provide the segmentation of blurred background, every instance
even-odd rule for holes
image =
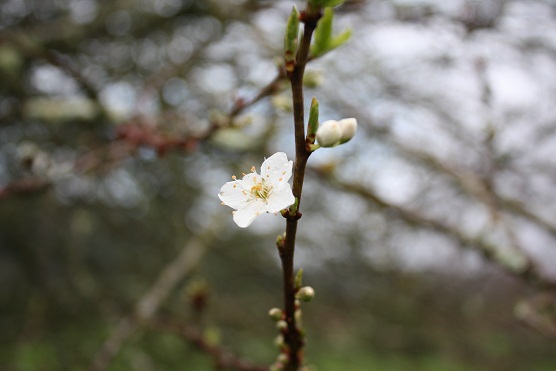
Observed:
[[[212,370],[225,349],[254,363],[268,366],[278,353],[272,342],[277,333],[266,312],[282,302],[280,267],[274,240],[284,229],[284,218],[264,214],[244,231],[233,223],[229,207],[221,206],[216,194],[224,183],[279,150],[294,155],[291,95],[279,72],[285,23],[294,1],[220,0],[3,0],[0,7],[0,370]],[[319,98],[321,121],[356,116],[360,127],[354,140],[340,147],[319,150],[310,157],[299,226],[296,265],[304,269],[304,283],[316,288],[316,300],[304,306],[308,363],[318,370],[556,370],[556,306],[556,2],[549,0],[348,0],[336,10],[334,31],[353,29],[351,42],[308,64],[305,99]]]

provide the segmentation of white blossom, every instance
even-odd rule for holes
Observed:
[[[288,160],[286,154],[279,151],[264,161],[261,167],[260,176],[253,165],[250,174],[244,174],[243,179],[239,180],[233,175],[232,180],[223,185],[218,196],[223,204],[235,209],[233,213],[233,220],[239,227],[244,228],[249,226],[257,216],[263,213],[276,213],[293,204],[295,200],[289,183],[292,173],[293,162]]]

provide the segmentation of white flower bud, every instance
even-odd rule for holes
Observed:
[[[300,309],[296,309],[294,313],[295,323],[296,321],[296,326],[299,330],[300,329],[303,327],[302,316],[302,310]]]
[[[300,300],[307,302],[311,301],[314,297],[315,296],[315,292],[313,288],[309,286],[304,286],[306,287],[303,287],[297,292],[296,297]]]
[[[341,136],[340,144],[346,143],[347,142],[353,138],[356,132],[357,128],[357,120],[354,118],[347,118],[339,121],[340,126],[342,129],[342,138]]]
[[[287,322],[283,320],[280,320],[276,322],[276,326],[278,330],[282,331],[286,330],[288,326]]]
[[[278,363],[282,363],[283,364],[287,363],[287,362],[289,358],[287,354],[281,353],[277,356],[276,360]]]
[[[272,320],[277,321],[281,320],[283,316],[283,312],[281,309],[277,308],[271,308],[269,312],[269,316]]]
[[[282,334],[279,334],[274,340],[274,345],[279,348],[281,348],[285,345],[284,340],[284,338]]]
[[[322,123],[319,127],[317,131],[316,136],[318,143],[321,147],[333,147],[339,144],[339,143],[342,138],[342,130],[341,126],[339,122],[334,120],[329,120]]]

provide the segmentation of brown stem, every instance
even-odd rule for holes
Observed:
[[[307,63],[312,35],[316,27],[320,14],[316,12],[314,14],[302,13],[302,20],[305,24],[304,31],[297,55],[295,68],[288,76],[290,80],[292,89],[296,154],[293,175],[293,194],[298,200],[298,211],[301,197],[306,164],[311,152],[306,149],[306,143],[304,123],[303,78],[305,67]],[[302,334],[296,324],[295,315],[296,306],[295,301],[294,262],[295,241],[297,228],[297,221],[302,215],[297,211],[294,215],[288,215],[286,227],[286,237],[283,245],[280,249],[280,257],[282,262],[284,293],[284,309],[287,328],[283,333],[289,362],[285,365],[284,371],[297,371],[302,364],[304,340]]]
[[[242,358],[237,357],[236,355],[224,348],[207,342],[203,334],[194,328],[182,324],[175,320],[167,320],[155,319],[146,323],[154,330],[174,333],[181,336],[198,349],[208,355],[213,359],[215,369],[222,370],[228,370],[232,369],[244,371],[268,371],[268,367],[256,365]]]

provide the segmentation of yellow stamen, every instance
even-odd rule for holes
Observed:
[[[251,195],[255,197],[266,201],[268,198],[272,190],[272,187],[267,185],[264,180],[265,179],[261,179],[261,182],[257,182],[251,189]]]

